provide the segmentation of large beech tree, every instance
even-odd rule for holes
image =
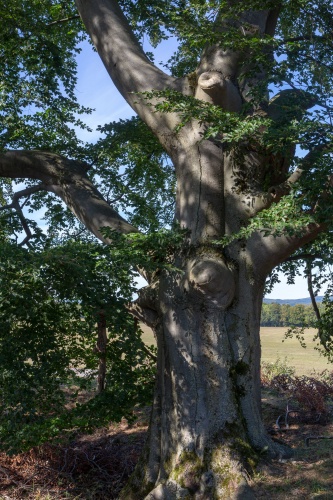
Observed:
[[[130,308],[132,314],[154,329],[158,345],[157,376],[149,435],[142,459],[121,498],[173,499],[251,498],[246,478],[256,453],[276,457],[288,455],[288,450],[267,436],[260,414],[260,315],[266,277],[294,254],[311,256],[310,245],[329,231],[331,210],[331,169],[332,7],[331,2],[211,0],[142,1],[76,0],[75,4],[52,1],[6,2],[3,44],[8,68],[4,70],[1,83],[4,98],[1,117],[3,124],[0,177],[29,181],[10,203],[4,199],[6,209],[16,209],[16,221],[26,232],[25,244],[33,244],[33,235],[19,200],[29,197],[30,210],[60,198],[81,224],[106,244],[120,243],[118,234],[127,235],[122,251],[137,245],[139,233],[167,224],[182,235],[182,243],[165,247],[165,258],[146,268],[144,260],[134,263],[148,282]],[[83,126],[77,115],[83,111],[75,102],[75,67],[73,54],[85,28],[112,81],[139,118],[102,128],[107,137],[92,147],[78,143],[70,123]],[[154,45],[169,38],[179,47],[162,72],[151,60],[139,43],[146,34]],[[146,248],[154,262],[154,248]],[[133,192],[136,180],[142,192]],[[9,197],[8,179],[3,188]]]

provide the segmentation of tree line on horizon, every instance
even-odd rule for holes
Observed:
[[[293,306],[289,304],[282,304],[275,302],[270,303],[264,303],[262,308],[261,319],[261,326],[266,327],[305,327],[303,326],[315,327],[316,321],[316,317],[312,305],[297,304]],[[322,313],[324,309],[324,305],[318,304],[319,311]]]

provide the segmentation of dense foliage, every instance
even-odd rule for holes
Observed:
[[[140,329],[123,305],[130,299],[133,289],[129,272],[122,259],[108,248],[92,242],[75,242],[69,241],[37,252],[31,252],[7,242],[1,243],[0,264],[0,434],[2,446],[12,452],[30,447],[58,435],[74,431],[79,428],[87,430],[110,420],[118,420],[125,416],[131,419],[132,407],[149,404],[151,400],[154,369],[154,361],[149,358],[140,336]],[[96,395],[96,385],[99,357],[97,348],[97,325],[101,309],[105,317],[108,330],[108,343],[106,351],[107,372],[105,391]]]

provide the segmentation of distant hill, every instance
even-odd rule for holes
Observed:
[[[306,297],[308,298],[292,299],[276,299],[264,298],[264,303],[269,304],[274,303],[283,304],[287,304],[293,306],[300,304],[307,305],[311,305],[311,301],[310,297]],[[323,296],[317,296],[316,298],[316,302],[322,302],[323,298]]]

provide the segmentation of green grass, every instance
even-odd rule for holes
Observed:
[[[143,332],[142,338],[146,345],[148,346],[152,345],[156,346],[156,341],[153,333],[151,329],[145,325],[144,324],[140,324],[140,326]]]
[[[306,348],[302,348],[299,342],[296,338],[288,338],[283,342],[287,327],[261,327],[262,360],[269,362],[275,362],[278,358],[282,359],[287,358],[287,364],[296,368],[296,375],[310,375],[314,371],[322,371],[325,369],[333,370],[333,364],[328,362],[315,348],[315,342],[312,341],[315,334],[315,329],[308,329],[305,335]],[[151,329],[141,324],[143,331],[143,340],[148,345],[156,345],[155,339]]]
[[[288,328],[284,327],[262,327],[260,333],[261,333],[262,359],[267,362],[274,362],[278,358],[282,359],[287,358],[287,364],[296,368],[296,375],[310,375],[314,371],[322,371],[325,369],[333,370],[333,364],[327,362],[327,359],[321,355],[315,348],[317,342],[312,341],[316,331],[313,329],[307,329],[305,337],[306,348],[301,347],[299,342],[295,337],[284,340],[286,332]]]

